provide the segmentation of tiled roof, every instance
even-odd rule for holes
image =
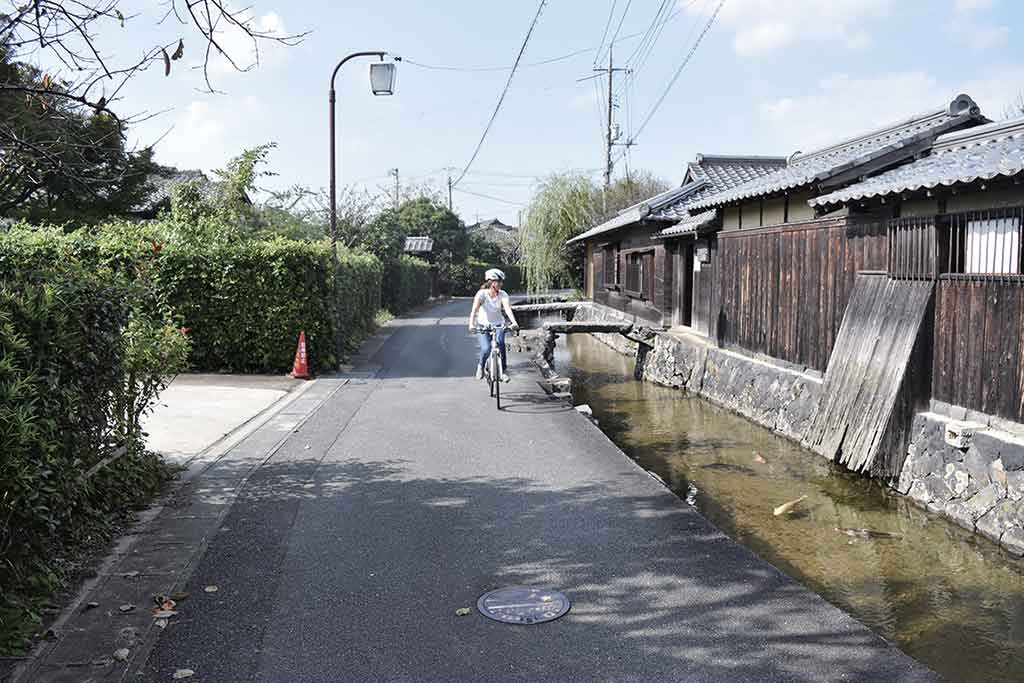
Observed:
[[[620,211],[618,215],[570,240],[570,244],[643,221],[669,223],[688,217],[687,209],[695,199],[719,192],[737,184],[771,173],[785,164],[785,159],[781,157],[698,155],[695,161],[688,164],[686,176],[682,185],[667,191]]]
[[[989,179],[999,176],[1009,177],[1024,172],[1024,116],[944,135],[937,139],[929,156],[829,194],[813,199],[809,204],[816,206],[835,204],[888,194],[919,190]]]
[[[655,237],[672,237],[696,232],[701,228],[711,224],[716,218],[718,213],[717,209],[711,209],[692,216],[688,215],[678,223],[667,228],[658,233]]]
[[[169,205],[173,189],[176,186],[189,181],[197,181],[197,186],[200,193],[205,199],[212,199],[215,195],[220,183],[212,181],[200,170],[187,170],[181,171],[173,170],[169,172],[154,173],[146,179],[146,183],[153,188],[141,203],[130,210],[135,213],[154,213],[165,205]]]
[[[405,239],[404,251],[407,253],[428,253],[432,251],[433,247],[433,239],[426,236],[410,236]]]
[[[967,95],[959,95],[948,106],[836,144],[814,152],[796,155],[787,166],[769,175],[744,183],[694,202],[691,207],[698,210],[726,204],[734,201],[761,196],[818,183],[861,166],[868,168],[873,162],[890,163],[902,157],[909,157],[942,134],[974,122],[985,122],[976,103]]]

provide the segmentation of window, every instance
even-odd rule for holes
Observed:
[[[1018,217],[1010,217],[968,220],[966,237],[964,273],[973,274],[1016,274],[1020,272],[1020,223]]]
[[[644,299],[651,299],[653,288],[653,268],[654,252],[631,252],[626,257],[626,275],[625,290],[630,295]]]
[[[618,264],[619,258],[619,251],[618,244],[604,245],[602,250],[603,258],[603,285],[607,288],[617,288],[619,284],[619,268]]]

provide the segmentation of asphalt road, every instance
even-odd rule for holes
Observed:
[[[252,475],[192,575],[187,590],[202,598],[162,633],[144,667],[143,680],[166,681],[179,668],[194,669],[196,681],[475,681],[932,680],[935,676],[848,617],[733,542],[631,462],[588,420],[563,404],[547,400],[536,384],[537,374],[525,358],[513,358],[506,410],[497,413],[484,385],[471,377],[476,342],[465,331],[468,302],[454,302],[405,320],[363,369],[376,374],[346,384],[270,460]],[[479,615],[455,616],[487,590],[515,583],[558,587],[573,600],[572,612],[555,622],[530,626],[504,625]]]

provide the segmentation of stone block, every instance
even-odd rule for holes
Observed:
[[[958,525],[970,531],[974,531],[975,527],[975,518],[970,509],[963,501],[951,501],[944,507],[943,514]]]
[[[1013,526],[1005,530],[1000,540],[1000,544],[1010,553],[1017,556],[1024,556],[1024,530],[1019,526]]]
[[[973,446],[993,460],[998,457],[1002,460],[1004,470],[1008,472],[1024,469],[1024,443],[1007,435],[997,433],[990,430],[974,434]]]
[[[998,543],[1005,531],[1014,526],[1020,526],[1021,519],[1020,514],[1020,503],[1005,499],[999,501],[990,509],[988,513],[978,518],[976,525],[977,531],[991,540]]]
[[[972,444],[963,458],[963,467],[969,472],[974,490],[980,490],[986,486],[991,482],[990,473],[991,464],[994,458],[986,455],[977,447],[977,444]]]
[[[929,476],[924,478],[916,480],[910,488],[908,495],[919,503],[926,506],[933,503],[939,503],[943,504],[950,499],[950,493],[943,480],[936,476]]]
[[[945,424],[945,430],[944,439],[946,444],[954,448],[961,449],[965,449],[969,447],[976,432],[985,429],[985,424],[952,420]]]
[[[959,498],[965,494],[968,490],[970,479],[970,474],[962,463],[949,463],[945,465],[945,470],[943,478],[945,484],[950,493],[950,497],[955,498]]]
[[[983,488],[976,494],[966,501],[966,504],[974,518],[979,519],[986,514],[1003,498],[1002,491],[996,486],[990,485]]]
[[[1024,471],[1017,471],[1005,472],[1006,484],[1006,494],[1009,499],[1016,501],[1024,500]]]

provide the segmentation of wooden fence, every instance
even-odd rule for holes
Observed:
[[[825,372],[858,272],[886,270],[888,255],[887,226],[883,223],[849,223],[845,217],[772,228],[719,233],[716,276],[721,305],[715,333],[725,345],[732,345]]]
[[[933,397],[944,402],[1024,423],[1024,287],[1022,281],[1005,277],[985,279],[964,275],[942,275],[937,286],[935,336],[933,367]]]

